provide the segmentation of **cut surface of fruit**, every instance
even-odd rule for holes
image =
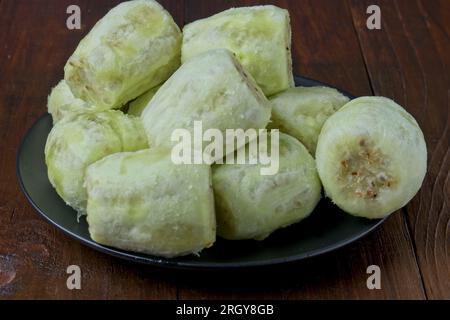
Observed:
[[[182,37],[181,32],[171,16],[158,2],[151,0],[134,0],[121,3],[110,11],[100,20],[80,43],[65,65],[65,79],[75,97],[88,102],[103,110],[120,108],[125,104],[152,88],[164,82],[179,66],[181,62],[181,45]]]
[[[91,105],[80,99],[75,98],[69,87],[66,82],[62,79],[52,90],[49,96],[47,105],[48,111],[52,116],[54,124],[67,117],[69,117],[79,113],[88,112],[94,112],[98,109],[96,107]]]
[[[316,155],[318,171],[328,197],[342,209],[350,214],[370,218],[382,218],[406,205],[419,190],[425,176],[427,164],[427,151],[423,134],[414,118],[392,100],[380,97],[364,97],[353,100],[343,107],[326,121],[319,138]]]

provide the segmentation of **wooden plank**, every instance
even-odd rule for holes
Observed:
[[[424,299],[424,293],[408,230],[402,213],[398,211],[380,229],[365,239],[336,253],[283,268],[258,270],[252,270],[248,272],[215,274],[202,273],[197,276],[182,277],[178,280],[180,284],[179,295],[180,299],[194,299],[229,298],[234,299],[257,298],[306,299],[359,299],[363,298],[378,299]],[[294,69],[296,73],[323,81],[345,89],[357,95],[371,95],[371,89],[349,10],[344,1],[237,1],[197,1],[186,1],[185,17],[187,22],[202,18],[233,6],[255,5],[265,3],[272,3],[288,9],[292,17]],[[380,266],[382,274],[382,290],[368,290],[366,284],[366,268],[373,264]]]
[[[0,105],[2,109],[0,116],[0,193],[0,299],[11,298],[37,298],[41,299],[56,298],[82,298],[86,299],[111,298],[176,299],[176,285],[160,276],[161,272],[112,258],[94,251],[65,236],[40,218],[29,205],[20,191],[15,172],[15,159],[18,145],[26,131],[37,118],[46,111],[46,99],[51,87],[55,85],[63,76],[63,66],[81,38],[117,1],[101,0],[94,1],[82,0],[76,1],[82,11],[82,21],[83,27],[81,31],[69,31],[66,27],[66,8],[74,1],[39,1],[17,0],[19,1],[1,1],[0,40]],[[82,291],[69,291],[66,286],[66,268],[72,264],[80,265],[82,272]],[[178,1],[162,1],[173,14],[180,23],[183,19],[183,4]]]
[[[364,10],[372,1],[350,1],[356,29],[361,42],[365,59],[375,93],[393,98],[401,104],[417,119],[423,130],[427,142],[429,158],[428,173],[421,191],[407,207],[408,218],[427,295],[431,299],[441,298],[450,299],[450,215],[449,204],[450,196],[449,173],[450,162],[449,155],[449,128],[450,118],[449,114],[450,84],[450,43],[449,39],[450,21],[450,1],[378,1],[382,14],[382,31],[370,31],[365,28],[365,19]]]
[[[0,115],[0,239],[0,298],[177,298],[176,283],[181,282],[179,297],[187,298],[424,298],[419,273],[410,241],[409,231],[401,213],[397,213],[378,231],[358,243],[336,253],[280,269],[220,274],[168,273],[120,261],[95,252],[64,236],[37,216],[20,193],[15,175],[15,156],[19,142],[26,130],[45,109],[46,95],[62,76],[62,66],[82,36],[116,1],[78,1],[83,13],[83,31],[68,31],[65,27],[65,9],[71,1],[31,1],[21,0],[13,2],[0,1],[2,15],[0,39],[0,104],[2,108]],[[448,297],[448,193],[448,114],[449,18],[448,1],[420,1],[408,7],[409,2],[397,2],[397,11],[389,12],[384,26],[391,26],[389,33],[365,34],[365,6],[354,1],[351,8],[375,92],[393,97],[404,103],[423,125],[430,149],[430,172],[422,194],[407,208],[428,296],[432,298]],[[297,73],[334,84],[358,95],[371,94],[371,89],[351,23],[349,10],[342,1],[286,1],[276,2],[290,10],[293,19],[295,68]],[[186,21],[197,19],[238,4],[256,4],[256,1],[186,1],[186,7],[181,1],[162,1],[179,23],[184,21],[184,7],[186,11]],[[70,293],[65,286],[65,267],[75,263],[83,267],[83,291]],[[376,264],[381,267],[383,290],[370,292],[366,287],[366,266]],[[396,40],[390,45],[385,41],[388,36]],[[403,26],[394,23],[402,16]],[[421,91],[425,83],[427,95]],[[411,70],[408,65],[419,65]]]

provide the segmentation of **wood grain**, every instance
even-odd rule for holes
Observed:
[[[450,164],[449,149],[450,142],[449,127],[450,117],[449,113],[450,85],[450,43],[449,39],[450,19],[450,1],[378,1],[382,12],[382,30],[370,31],[365,28],[365,17],[360,13],[371,1],[351,1],[352,12],[375,94],[391,97],[406,108],[418,121],[423,130],[427,142],[428,152],[428,173],[421,191],[406,208],[408,215],[408,222],[413,235],[413,241],[422,274],[427,296],[433,299],[450,299],[450,215],[449,204],[450,196],[449,173]]]
[[[63,66],[81,38],[119,0],[53,0],[49,1],[33,0],[0,1],[0,84],[0,198],[0,299],[66,298],[83,299],[198,299],[224,298],[239,299],[257,298],[304,299],[399,299],[449,298],[449,226],[448,131],[450,43],[449,36],[450,9],[448,1],[381,1],[383,16],[383,31],[368,31],[365,27],[366,9],[370,1],[322,0],[281,1],[169,0],[161,1],[180,25],[234,6],[270,3],[289,9],[292,18],[294,67],[296,73],[332,84],[356,95],[382,94],[396,99],[416,117],[424,130],[429,149],[429,173],[422,191],[404,211],[395,213],[381,228],[363,240],[332,254],[279,268],[261,269],[242,272],[174,272],[132,264],[96,252],[73,241],[39,218],[20,192],[15,173],[15,158],[18,146],[25,132],[46,109],[46,98],[50,90],[63,76]],[[65,27],[66,7],[75,2],[82,10],[82,31],[70,31]],[[66,287],[66,267],[72,264],[81,265],[83,290],[70,292]],[[382,272],[382,290],[368,290],[366,286],[366,267],[373,264],[379,265]]]

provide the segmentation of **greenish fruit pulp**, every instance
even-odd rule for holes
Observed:
[[[423,133],[414,118],[401,107],[392,100],[381,97],[364,97],[353,100],[343,107],[326,121],[319,138],[316,155],[318,171],[328,197],[343,210],[353,215],[374,219],[385,217],[404,206],[411,200],[420,188],[426,173],[427,163],[427,151]]]
[[[186,129],[193,135],[195,121],[201,121],[203,130],[214,129],[220,130],[224,136],[227,129],[264,129],[270,121],[271,108],[269,102],[251,76],[242,67],[230,51],[223,49],[209,51],[194,58],[182,65],[173,75],[157,92],[143,112],[141,116],[148,138],[150,145],[158,147],[171,147],[176,143],[170,139],[175,129]]]
[[[130,102],[127,114],[133,115],[139,117],[143,114],[142,113],[161,86],[157,86],[157,87],[151,89],[139,97],[134,100],[134,101]]]
[[[252,165],[228,164],[213,166],[213,185],[216,203],[216,211],[218,227],[218,234],[225,239],[234,240],[254,239],[263,240],[276,230],[298,222],[310,215],[318,203],[321,197],[321,184],[316,169],[315,161],[304,146],[296,139],[280,132],[279,147],[279,171],[276,175],[264,176],[260,174],[261,164]]]
[[[52,116],[54,124],[66,118],[71,117],[77,114],[85,112],[94,112],[98,109],[96,107],[91,105],[80,99],[75,98],[69,87],[66,82],[63,80],[58,83],[58,85],[53,88],[49,96],[47,105],[48,111]]]
[[[119,111],[110,110],[98,113],[83,113],[57,123],[52,129],[48,137],[45,149],[45,158],[48,170],[49,180],[63,200],[81,214],[85,214],[87,197],[84,185],[85,168],[91,164],[110,154],[125,151],[133,151],[148,148],[148,143],[140,119],[125,115]]]
[[[312,155],[314,156],[319,135],[323,125],[327,119],[350,100],[335,89],[326,87],[296,87],[287,90],[275,96],[270,99],[272,106],[272,121],[269,126],[271,128],[276,128],[296,138],[304,144]]]
[[[183,32],[182,59],[183,63],[200,54],[212,49],[225,48],[235,53],[239,60],[247,71],[251,74],[266,95],[270,96],[294,86],[292,70],[291,43],[291,32],[289,11],[274,6],[261,6],[234,8],[227,10],[205,19],[199,20],[185,26]]]
[[[76,97],[93,105],[102,110],[121,108],[125,104],[152,88],[164,82],[179,66],[181,62],[181,49],[182,35],[180,30],[168,12],[154,0],[134,0],[119,4],[106,14],[80,43],[75,51],[68,61],[65,67],[65,80]]]
[[[122,153],[111,155],[87,168],[86,183],[88,197],[87,216],[91,237],[99,243],[127,250],[167,257],[181,256],[193,253],[197,254],[203,249],[214,245],[216,234],[216,227],[210,165],[176,165],[172,163],[168,150],[153,149],[129,153]]]

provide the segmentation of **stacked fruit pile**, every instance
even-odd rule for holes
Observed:
[[[65,77],[52,91],[47,105],[55,121],[45,149],[49,180],[63,200],[81,215],[87,215],[91,237],[99,243],[124,249],[169,257],[197,253],[214,244],[217,234],[227,239],[264,239],[276,230],[300,221],[312,213],[320,199],[323,184],[326,196],[348,213],[368,218],[382,218],[405,205],[420,188],[426,169],[426,148],[422,132],[413,117],[390,99],[378,97],[363,97],[351,101],[334,89],[325,87],[295,88],[292,73],[290,21],[288,11],[272,6],[263,6],[232,9],[185,26],[182,33],[168,12],[153,0],[135,0],[120,4],[102,18],[81,42],[65,66]],[[283,133],[269,135],[279,148],[279,169],[274,175],[260,175],[262,163],[225,164],[217,158],[215,164],[175,164],[171,157],[173,131],[179,129],[193,130],[196,121],[201,121],[203,129],[216,129],[223,133],[230,129],[278,129]],[[231,150],[231,159],[238,148],[246,149],[246,156],[251,158],[252,150],[244,144]]]

